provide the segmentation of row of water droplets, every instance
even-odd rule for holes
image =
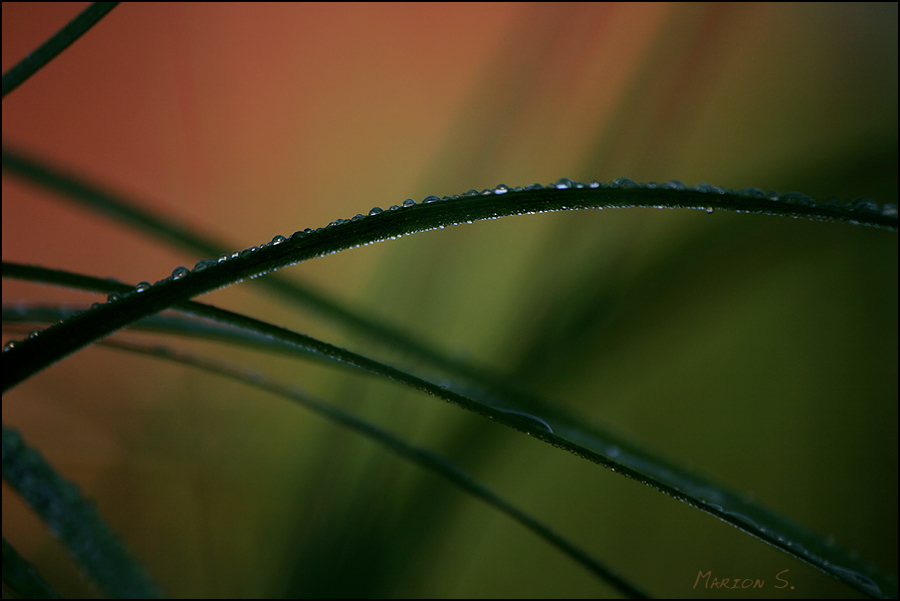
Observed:
[[[731,194],[745,198],[757,200],[761,199],[790,204],[796,206],[838,208],[855,213],[863,213],[897,218],[897,204],[887,204],[880,206],[869,199],[861,199],[850,205],[838,200],[821,203],[806,195],[794,192],[782,194],[775,191],[766,192],[760,189],[750,187],[735,191],[722,188],[705,183],[690,187],[678,180],[671,180],[664,183],[639,183],[627,178],[619,178],[608,183],[603,183],[595,180],[589,183],[578,182],[567,178],[561,178],[556,183],[547,185],[535,184],[519,187],[511,187],[504,184],[499,184],[493,188],[478,190],[472,189],[462,194],[441,197],[434,195],[426,196],[420,204],[427,204],[481,196],[501,195],[513,192],[548,189],[632,189],[690,191],[719,195]],[[293,233],[291,239],[365,218],[364,214],[358,214],[349,220],[338,219],[325,227],[314,230],[307,229]],[[377,206],[369,210],[368,216],[374,216],[390,211],[394,211],[418,204],[412,199],[407,199],[400,205],[394,205],[385,210]],[[715,212],[711,206],[699,207],[709,213]],[[654,208],[673,208],[660,205]],[[563,205],[559,210],[568,210]]]
[[[194,272],[202,271],[215,264],[238,259],[246,259],[263,249],[286,242],[288,238],[277,234],[268,244],[264,243],[258,246],[253,246],[242,251],[235,251],[229,254],[223,254],[216,260],[199,260],[192,269],[182,266],[175,267],[170,276],[151,284],[146,281],[139,282],[130,292],[112,292],[107,295],[106,304],[114,303],[128,296],[145,292],[155,286],[171,280],[178,280]],[[516,191],[545,188],[542,184],[512,188],[500,183],[496,188],[479,191],[473,189],[461,195],[440,197],[432,195],[426,197],[421,201],[422,205],[468,197],[506,194],[509,190]],[[366,215],[358,214],[349,219],[339,219],[315,230],[308,228],[294,232],[289,238],[292,242],[310,235],[348,223],[358,221],[367,217],[376,216],[386,211],[379,207],[373,207]],[[555,184],[547,187],[565,188],[602,187],[598,181],[588,185],[582,184],[563,178]],[[394,211],[418,205],[412,198],[404,200],[400,205],[392,205],[387,211]],[[58,320],[43,330],[35,328],[26,339],[36,338],[42,332],[63,322]],[[23,341],[11,340],[4,344],[3,351],[10,351]],[[91,310],[100,307],[104,303],[96,302],[91,305]],[[74,312],[71,318],[84,311]],[[265,274],[261,273],[251,276],[251,278]],[[438,226],[441,230],[445,226]]]
[[[853,214],[878,215],[895,219],[898,214],[897,204],[887,204],[880,206],[869,199],[861,199],[850,205],[837,200],[820,203],[808,196],[800,193],[781,194],[773,191],[767,192],[757,188],[749,188],[733,191],[703,183],[690,187],[677,180],[671,180],[664,183],[639,183],[627,178],[619,178],[606,184],[595,180],[589,183],[577,182],[567,178],[562,178],[549,185],[535,184],[519,187],[511,187],[501,183],[493,188],[478,190],[472,189],[462,194],[440,197],[433,195],[426,196],[420,204],[424,205],[472,197],[502,195],[513,192],[548,189],[634,189],[688,191],[719,195],[732,194],[749,199],[775,201],[803,207],[817,207],[839,209],[847,213],[849,223],[860,223],[852,218]],[[181,279],[192,272],[202,271],[215,264],[235,259],[248,258],[264,248],[281,244],[289,240],[285,236],[276,235],[269,243],[222,255],[216,260],[202,260],[197,262],[192,270],[183,266],[175,267],[171,276],[155,283]],[[308,228],[294,232],[289,238],[293,241],[329,229],[387,212],[416,206],[414,199],[406,199],[399,205],[391,206],[386,210],[376,206],[369,210],[368,215],[358,214],[349,219],[338,219],[322,228],[312,229]],[[153,286],[148,282],[139,282],[131,293],[112,292],[107,297],[108,304],[131,294],[145,292]],[[12,340],[4,344],[3,351],[14,348],[18,341]],[[713,206],[700,207],[708,213],[714,212]],[[42,330],[34,330],[28,338],[35,338]],[[374,240],[363,244],[367,245],[382,240]],[[93,303],[92,308],[98,307],[102,303]],[[250,276],[254,279],[266,272]],[[440,225],[433,229],[443,229],[445,225]],[[659,204],[656,208],[670,208]],[[568,210],[565,205],[558,210]]]
[[[689,191],[720,195],[732,194],[751,199],[764,199],[809,207],[822,205],[810,197],[799,193],[780,194],[774,191],[766,192],[757,188],[745,188],[736,192],[703,183],[692,188],[675,179],[661,184],[653,182],[642,184],[627,178],[619,178],[606,184],[595,180],[589,183],[578,182],[567,178],[561,178],[552,185],[535,184],[519,187],[512,187],[502,184],[481,191],[472,189],[462,194],[441,197],[434,195],[426,196],[419,204],[424,205],[472,197],[502,195],[512,192],[549,189],[635,189]],[[358,214],[348,219],[338,219],[323,227],[312,229],[308,228],[294,232],[289,239],[293,241],[336,227],[385,213],[418,205],[415,200],[408,198],[399,205],[392,205],[387,210],[377,206],[370,209],[366,215]],[[826,206],[838,207],[855,212],[897,217],[897,204],[880,206],[868,199],[861,199],[851,206],[838,201],[825,203]],[[278,235],[269,243],[220,256],[218,262],[241,258],[248,258],[258,251],[287,241],[286,237]],[[172,279],[179,279],[191,271],[179,266],[173,271]],[[215,261],[199,261],[192,271],[200,271],[217,262]],[[712,206],[699,207],[709,213],[715,212]],[[143,282],[138,288],[148,289],[150,284]],[[445,225],[440,225],[432,229],[443,229]],[[558,210],[566,210],[570,207],[563,206]],[[660,205],[654,208],[672,208]],[[411,235],[420,232],[416,231],[403,235]],[[382,241],[374,240],[363,245]],[[250,277],[257,277],[264,274],[257,274]],[[388,239],[397,239],[396,235]]]

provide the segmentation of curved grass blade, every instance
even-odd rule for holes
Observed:
[[[2,152],[2,166],[6,172],[51,191],[83,207],[107,216],[119,222],[203,257],[229,256],[234,248],[191,228],[143,209],[140,203],[121,194],[109,191],[78,176],[4,145]],[[337,323],[369,339],[452,373],[463,375],[468,379],[479,381],[497,381],[494,377],[433,348],[393,325],[381,322],[348,307],[322,293],[279,274],[255,281],[260,286],[287,300],[292,307],[304,307],[322,317]]]
[[[793,193],[782,195],[755,190],[729,191],[703,184],[689,189],[678,183],[660,184],[639,184],[622,178],[610,184],[581,184],[565,179],[549,186],[535,185],[512,189],[502,185],[492,190],[471,191],[461,196],[439,198],[435,196],[426,197],[422,204],[399,206],[387,211],[375,206],[367,216],[359,215],[347,220],[338,219],[327,227],[297,231],[289,239],[281,235],[275,236],[270,244],[246,249],[229,257],[199,261],[191,271],[182,266],[173,270],[173,275],[145,290],[81,315],[46,331],[38,348],[26,341],[15,345],[15,352],[4,353],[3,390],[7,390],[55,361],[135,320],[196,296],[247,278],[254,278],[295,263],[354,247],[448,226],[507,216],[566,210],[638,207],[699,209],[709,212],[717,209],[752,213],[839,221],[897,230],[897,206],[892,204],[880,207],[868,201],[860,201],[853,205],[816,201],[803,195]]]
[[[897,584],[857,555],[841,548],[791,521],[706,478],[683,469],[619,436],[557,411],[552,415],[528,416],[550,426],[551,431],[536,422],[499,408],[482,396],[448,384],[439,385],[406,372],[304,335],[245,316],[192,301],[177,304],[177,308],[195,315],[250,329],[260,334],[319,353],[351,366],[397,381],[494,420],[636,480],[715,516],[866,594],[876,597],[894,596]],[[104,286],[104,280],[96,280],[95,286]],[[85,313],[99,312],[103,306]],[[106,281],[105,285],[124,286]]]
[[[161,594],[144,570],[131,556],[91,503],[82,496],[77,486],[64,478],[35,450],[28,446],[17,431],[4,425],[2,429],[2,476],[27,502],[61,541],[86,572],[111,598],[160,598]]]
[[[35,50],[2,75],[2,97],[4,97],[39,70],[85,33],[114,8],[119,2],[94,2],[65,26]]]

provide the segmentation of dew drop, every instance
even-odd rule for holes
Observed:
[[[402,202],[402,206],[404,207],[408,207],[413,206],[416,204],[414,200],[410,198],[408,198]]]
[[[368,215],[373,216],[381,213],[384,211],[379,207],[374,207],[369,211]]]
[[[110,303],[120,300],[122,298],[121,294],[114,292],[107,295],[107,302]]]
[[[18,343],[17,341],[13,340],[9,340],[4,344],[3,348],[3,352],[6,352],[13,349]]]
[[[235,251],[231,254],[231,258],[234,259],[236,259],[240,257],[241,255],[240,251]]]
[[[704,209],[707,214],[711,214],[715,212],[715,210],[713,207],[709,206],[708,206]]]
[[[174,269],[172,273],[172,279],[176,280],[186,276],[190,273],[186,267],[180,266]]]
[[[281,235],[275,235],[271,241],[271,245],[278,245],[283,243],[286,241],[286,237]]]
[[[143,281],[136,285],[135,290],[135,291],[139,293],[148,290],[151,286],[149,282]]]
[[[700,192],[708,193],[725,194],[723,189],[704,182],[697,185],[694,189]]]
[[[810,197],[801,193],[793,192],[785,193],[781,198],[782,201],[799,206],[811,206],[815,205],[815,201]]]
[[[428,204],[440,201],[439,197],[435,195],[429,195],[424,198],[422,202],[424,204]]]
[[[225,254],[223,254],[218,258],[218,262],[224,262],[228,260],[229,259],[229,255]]]
[[[862,588],[869,594],[874,597],[883,597],[883,594],[879,586],[869,578],[855,571],[834,565],[830,569],[833,573],[838,574],[850,581],[854,582]],[[851,550],[851,556],[855,555]]]
[[[882,207],[880,212],[882,216],[889,217],[898,217],[898,204],[886,204],[882,206]]]
[[[762,190],[758,188],[748,187],[740,190],[739,194],[746,197],[757,199],[764,199],[768,197],[766,193]]]
[[[566,178],[559,178],[555,184],[556,189],[567,189],[576,187],[574,182],[570,179]]]
[[[298,231],[294,232],[291,236],[291,241],[306,237],[307,233],[301,230],[302,231]]]
[[[399,210],[401,207],[397,205],[391,205],[388,210],[393,211]]]
[[[251,257],[253,253],[255,253],[258,249],[258,248],[254,246],[244,250],[240,254],[241,258],[247,259]]]
[[[195,272],[203,271],[216,262],[212,261],[206,260],[201,260],[196,263],[193,270]]]
[[[553,434],[552,428],[542,419],[530,414],[520,411],[503,409],[498,407],[493,408],[504,413],[524,418],[539,425],[543,429]]]
[[[503,184],[498,184],[494,189],[494,194],[500,195],[501,194],[505,194],[509,191],[509,187],[507,185]]]
[[[479,191],[474,189],[470,189],[470,190],[463,194],[464,197],[478,196],[481,195]]]
[[[857,211],[872,212],[879,212],[878,205],[869,199],[864,198],[856,201],[853,206],[853,210]]]
[[[662,186],[666,189],[675,190],[686,190],[687,186],[682,182],[678,180],[669,180]]]
[[[638,186],[638,184],[629,178],[621,177],[613,180],[612,184],[618,187],[623,188],[633,188]]]

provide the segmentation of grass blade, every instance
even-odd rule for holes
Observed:
[[[561,412],[539,415],[540,421],[549,423],[553,431],[548,431],[535,422],[488,403],[467,391],[433,383],[407,372],[301,334],[239,314],[194,302],[178,303],[178,309],[252,331],[332,358],[343,363],[404,384],[499,422],[643,483],[714,516],[815,567],[866,594],[877,597],[892,596],[897,584],[857,556],[735,492],[702,476],[690,472],[620,437]],[[100,313],[108,304],[81,314]],[[149,294],[150,290],[130,296]],[[3,355],[15,353],[15,347]],[[97,280],[95,284],[100,287],[104,282]],[[122,304],[127,298],[112,304]]]
[[[78,487],[61,476],[38,452],[27,445],[17,431],[4,425],[2,431],[2,476],[28,503],[66,547],[91,578],[110,596],[116,598],[160,598],[160,592],[143,569],[131,556],[91,503],[82,497]]]
[[[74,19],[35,50],[6,72],[2,78],[2,98],[25,81],[85,33],[114,8],[119,2],[97,2],[90,5]]]

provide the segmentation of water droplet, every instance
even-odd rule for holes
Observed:
[[[633,188],[638,186],[638,184],[629,178],[621,177],[613,180],[612,185],[622,188]]]
[[[229,259],[229,255],[225,254],[223,254],[218,258],[218,262],[224,262],[228,260]]]
[[[663,188],[673,190],[686,190],[687,186],[682,182],[678,180],[670,180],[663,184]]]
[[[114,292],[111,293],[107,295],[107,302],[110,303],[120,300],[122,298],[121,294]]]
[[[881,209],[881,215],[887,217],[898,217],[898,204],[884,204]]]
[[[498,184],[494,189],[494,193],[499,195],[501,194],[505,194],[509,191],[509,187],[507,185],[503,184]]]
[[[767,194],[762,190],[758,188],[748,187],[740,190],[739,194],[746,197],[758,199],[763,199],[768,198]]]
[[[811,206],[815,205],[815,201],[810,196],[795,192],[790,192],[782,195],[781,200],[785,202],[799,206]]]
[[[285,236],[279,235],[275,235],[271,241],[271,245],[276,245],[284,243],[286,240]]]
[[[206,260],[201,260],[196,263],[193,270],[195,272],[203,271],[216,262],[212,261]]]
[[[95,309],[101,306],[102,306],[102,304],[98,302],[94,302],[91,306],[91,309]]]
[[[381,213],[384,211],[379,207],[374,207],[369,211],[368,215],[373,216]]]
[[[291,237],[291,241],[306,237],[307,233],[301,230],[302,231],[297,231],[292,234]]]
[[[883,594],[879,586],[873,581],[867,577],[855,571],[836,566],[830,568],[831,571],[842,576],[846,579],[854,582],[874,597],[882,597]],[[853,554],[851,551],[851,557]]]
[[[555,184],[556,189],[567,189],[576,187],[574,182],[570,179],[566,178],[559,178]]]
[[[404,207],[408,207],[413,206],[416,204],[414,200],[410,198],[408,198],[402,202],[402,206]]]
[[[186,276],[190,273],[186,267],[180,266],[174,269],[172,273],[172,279],[176,280]]]
[[[701,192],[708,193],[725,194],[723,189],[704,182],[699,184],[695,188],[695,190]]]
[[[440,201],[439,197],[435,195],[429,195],[424,198],[422,202],[424,204],[428,204]]]
[[[463,194],[464,197],[478,196],[481,195],[479,191],[474,189],[470,189],[470,190]]]
[[[3,352],[5,352],[13,349],[18,343],[18,341],[13,340],[9,340],[4,344],[3,348]]]
[[[251,257],[258,249],[257,247],[253,246],[241,252],[240,255],[242,258],[247,259]]]
[[[714,213],[715,209],[713,208],[714,207],[708,206],[704,209],[707,214],[711,214]]]
[[[853,210],[857,211],[872,212],[879,212],[879,206],[870,199],[863,198],[856,201],[853,206]]]
[[[143,281],[136,285],[135,290],[135,291],[139,293],[148,290],[151,286],[149,282]]]
[[[391,205],[388,210],[392,211],[399,210],[401,207],[397,205]]]
[[[236,259],[240,257],[241,255],[240,251],[235,251],[231,254],[231,258],[234,259]]]
[[[533,415],[524,412],[513,410],[508,410],[496,407],[493,408],[503,413],[525,418],[535,423],[548,432],[553,433],[552,428],[543,420]]]

